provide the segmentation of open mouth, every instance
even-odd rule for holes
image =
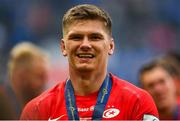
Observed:
[[[76,55],[80,58],[91,58],[95,57],[95,55],[88,53],[80,53]]]

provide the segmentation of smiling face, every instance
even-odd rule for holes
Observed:
[[[81,72],[101,70],[103,70],[107,68],[108,56],[112,54],[114,49],[114,44],[113,40],[106,29],[106,28],[103,22],[99,20],[79,20],[74,22],[69,25],[65,34],[64,33],[64,37],[61,42],[61,49],[64,56],[67,56],[69,63],[70,72],[72,70],[73,70]]]

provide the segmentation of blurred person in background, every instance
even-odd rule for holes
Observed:
[[[22,110],[26,103],[40,94],[44,91],[46,86],[46,82],[48,81],[48,60],[47,55],[45,52],[35,45],[31,43],[27,42],[23,42],[18,44],[11,50],[8,65],[8,72],[10,81],[10,85],[7,85],[6,88],[7,95],[9,96],[9,99],[12,103],[14,109],[16,113],[16,118],[14,119],[19,119],[20,114]]]
[[[151,61],[151,62],[144,65],[141,69],[139,75],[140,82],[142,87],[149,92],[152,96],[155,102],[159,112],[160,120],[180,120],[180,102],[178,102],[177,88],[176,87],[175,80],[177,79],[177,75],[179,75],[179,71],[176,67],[174,62],[167,59],[168,58],[162,57]]]
[[[179,98],[179,102],[180,100],[180,54],[179,53],[175,51],[172,51],[167,53],[162,57],[162,61],[164,61],[164,63],[168,63],[172,65],[176,71],[174,71],[173,76],[176,87],[177,91],[176,89],[177,93],[177,94]]]
[[[69,68],[69,78],[58,84],[54,87],[48,91],[42,94],[28,103],[25,107],[22,113],[21,118],[23,120],[82,120],[147,120],[153,120],[158,121],[158,113],[155,105],[152,98],[146,91],[136,87],[128,82],[123,80],[108,72],[107,73],[107,68],[109,56],[113,54],[114,50],[114,41],[112,35],[112,24],[110,16],[105,11],[95,5],[85,4],[75,6],[67,11],[64,15],[62,22],[63,37],[60,43],[61,51],[63,56],[67,57]]]

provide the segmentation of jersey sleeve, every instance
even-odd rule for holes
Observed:
[[[140,91],[142,91],[137,99],[133,108],[133,119],[147,121],[147,120],[150,121],[159,121],[158,117],[159,119],[159,117],[157,109],[155,104],[151,96],[150,95],[150,94],[143,90]]]
[[[22,114],[21,115],[20,120],[39,120],[40,119],[39,112],[37,105],[34,104],[36,103],[31,102],[27,104],[23,110]]]
[[[35,100],[30,101],[25,107],[22,112],[20,119],[23,120],[47,120],[48,118],[48,113],[47,111],[49,106],[46,102],[46,104],[43,102],[41,102],[35,99]]]

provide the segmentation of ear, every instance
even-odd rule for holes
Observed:
[[[113,54],[115,46],[113,38],[111,38],[109,46],[109,49],[108,54],[111,55]]]
[[[67,53],[64,40],[62,39],[61,38],[60,45],[61,51],[63,55],[63,56],[67,56]]]

